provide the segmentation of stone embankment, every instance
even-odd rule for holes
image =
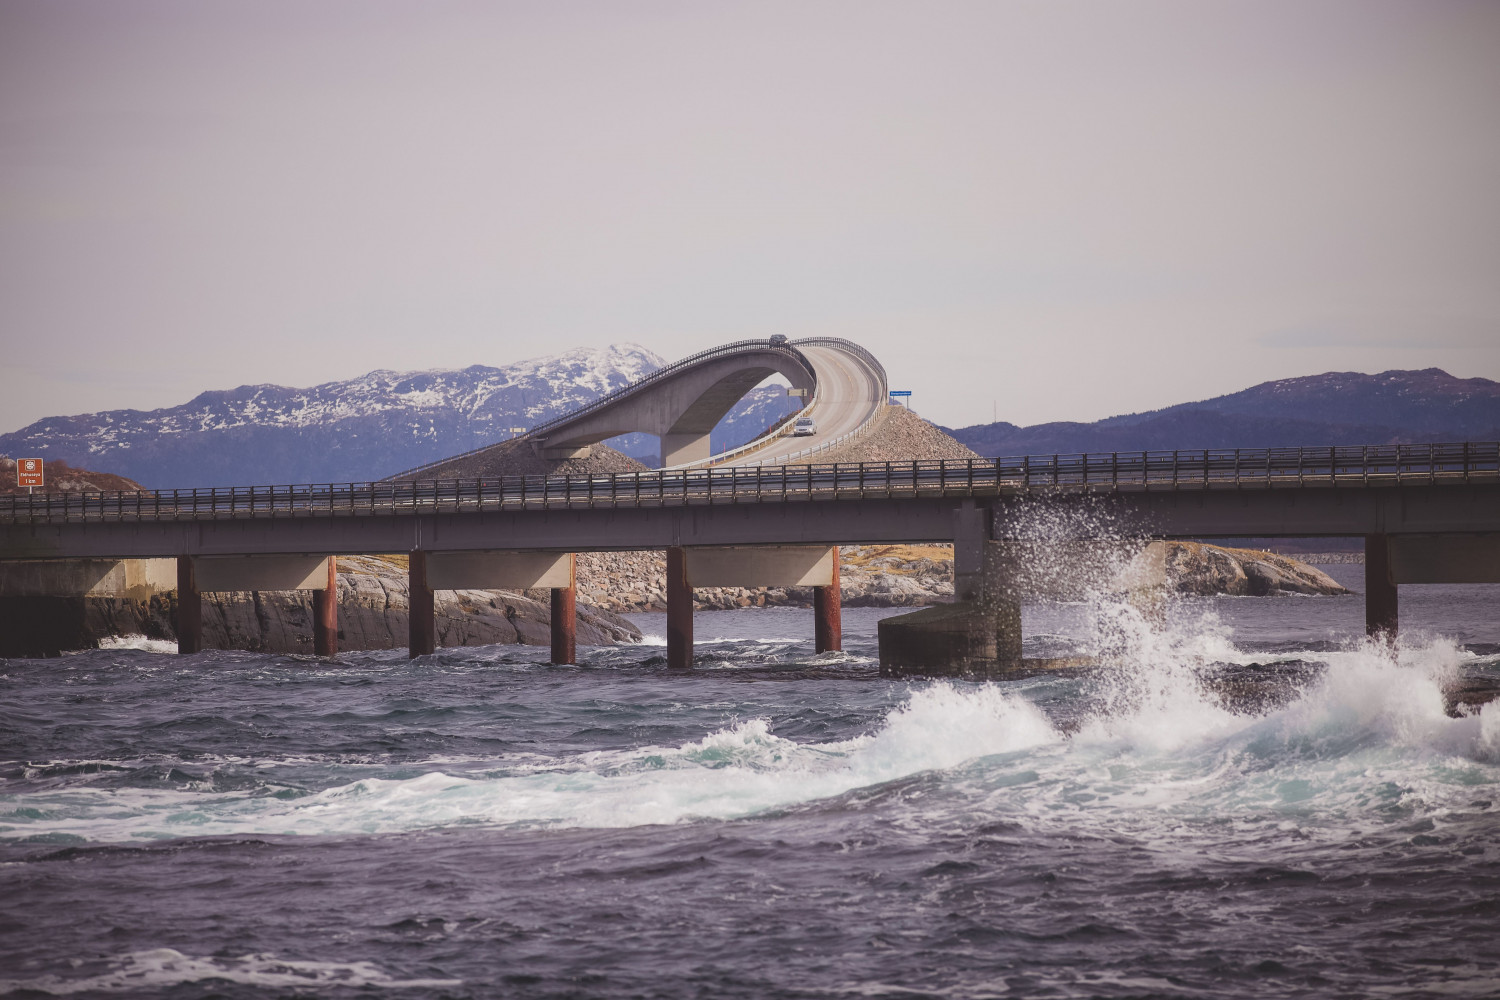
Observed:
[[[592,445],[588,457],[568,459],[546,459],[537,454],[529,440],[513,440],[499,443],[469,455],[453,458],[415,474],[405,474],[393,478],[397,480],[468,479],[518,475],[533,476],[565,476],[600,475],[649,471],[648,467],[637,460],[602,444]]]
[[[980,455],[904,406],[892,405],[883,408],[866,433],[853,440],[833,448],[798,459],[800,463],[840,463],[979,459]]]

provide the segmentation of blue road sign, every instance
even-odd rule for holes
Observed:
[[[893,396],[908,397],[912,395],[912,391],[908,390],[889,390],[888,395]]]

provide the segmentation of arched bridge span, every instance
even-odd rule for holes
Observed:
[[[765,379],[778,373],[808,396],[807,411],[817,419],[819,432],[807,439],[770,438],[751,448],[736,449],[732,461],[765,462],[853,433],[871,420],[886,399],[886,376],[878,361],[860,346],[837,338],[815,338],[793,342],[776,338],[733,343],[678,361],[579,410],[533,428],[525,437],[545,454],[560,458],[608,438],[636,431],[656,435],[661,439],[663,468],[708,464],[724,457],[711,454],[710,431],[745,394]]]

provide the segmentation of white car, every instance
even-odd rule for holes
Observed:
[[[794,436],[808,436],[816,434],[816,424],[813,418],[808,416],[799,417],[795,420],[792,432]]]

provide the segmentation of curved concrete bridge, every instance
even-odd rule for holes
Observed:
[[[864,430],[886,402],[887,388],[884,369],[870,353],[852,342],[835,338],[816,338],[793,341],[775,337],[768,341],[741,341],[685,358],[580,409],[532,429],[525,437],[547,457],[562,458],[582,454],[590,445],[633,431],[660,437],[663,469],[725,464],[744,465],[780,463],[813,452]],[[738,401],[760,382],[778,373],[808,396],[802,413],[815,417],[818,433],[796,438],[782,432],[718,455],[711,453],[710,432]]]

